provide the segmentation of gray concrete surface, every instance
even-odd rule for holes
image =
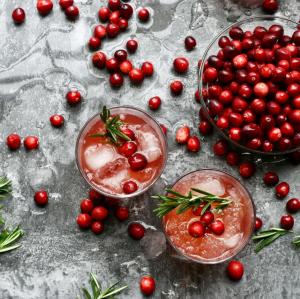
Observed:
[[[112,90],[107,81],[107,73],[94,70],[90,64],[90,53],[84,46],[91,34],[91,27],[97,23],[96,10],[106,1],[90,0],[75,1],[80,9],[80,18],[75,22],[68,22],[56,2],[53,12],[45,18],[39,17],[35,9],[35,0],[1,0],[0,8],[0,174],[6,174],[13,182],[14,189],[12,198],[5,201],[4,216],[10,226],[20,224],[25,232],[22,242],[22,247],[15,251],[0,256],[0,299],[15,298],[75,298],[81,286],[87,282],[89,272],[93,271],[105,285],[118,279],[130,286],[119,298],[142,298],[138,285],[140,276],[150,272],[157,280],[157,290],[153,298],[209,298],[300,298],[300,252],[293,249],[287,236],[259,254],[255,254],[251,242],[239,256],[245,266],[245,275],[239,283],[230,282],[224,273],[226,265],[206,266],[190,264],[175,258],[169,248],[165,251],[165,240],[159,232],[159,223],[151,211],[154,205],[150,197],[152,193],[159,192],[179,176],[189,171],[203,167],[223,169],[235,175],[236,171],[211,154],[212,138],[202,138],[202,151],[198,154],[190,154],[173,142],[175,129],[183,123],[189,123],[197,131],[197,105],[192,98],[196,88],[196,64],[212,37],[231,22],[252,15],[260,15],[262,11],[244,8],[238,1],[218,0],[163,0],[131,1],[136,8],[142,5],[151,7],[152,21],[144,26],[133,19],[128,32],[109,42],[103,42],[103,50],[110,54],[122,46],[129,37],[136,37],[140,45],[138,52],[131,57],[137,64],[149,59],[154,63],[156,71],[155,76],[140,87],[133,87],[127,82],[120,90]],[[126,232],[127,224],[120,224],[113,220],[108,222],[105,233],[97,237],[89,232],[80,232],[75,222],[80,200],[86,196],[88,188],[76,168],[74,160],[74,145],[79,130],[88,118],[96,112],[100,104],[115,105],[131,103],[147,110],[147,100],[154,95],[162,96],[163,104],[159,112],[149,112],[168,127],[169,159],[164,174],[151,191],[131,203],[131,220],[142,220],[147,226],[147,238],[140,243],[129,239]],[[258,215],[262,217],[266,227],[277,225],[286,203],[275,199],[272,190],[264,187],[261,182],[261,174],[271,166],[265,165],[259,169],[256,177],[244,182],[253,195]],[[167,87],[171,79],[176,78],[170,67],[174,57],[182,54],[192,61],[190,71],[183,79],[186,88],[182,96],[175,98],[170,95]],[[8,150],[5,144],[6,135],[15,131],[23,136],[34,134],[40,137],[40,150],[25,153],[23,148],[13,153]],[[300,167],[292,167],[286,163],[275,166],[281,178],[291,183],[291,196],[299,196],[300,178]],[[281,1],[279,14],[298,21],[300,3],[296,0]],[[66,105],[64,97],[67,90],[72,87],[79,89],[84,97],[82,104],[74,109]],[[34,191],[42,187],[50,192],[50,204],[44,209],[37,208],[33,201]],[[27,12],[26,22],[21,26],[15,26],[11,19],[11,12],[15,6],[22,6]],[[62,113],[67,120],[63,129],[52,129],[47,118],[54,113]],[[183,46],[184,37],[189,34],[196,36],[198,43],[197,50],[187,53]],[[295,230],[299,232],[300,228],[298,222]]]

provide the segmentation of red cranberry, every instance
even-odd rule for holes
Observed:
[[[260,125],[262,130],[267,130],[274,127],[275,123],[275,122],[274,118],[270,115],[262,115],[260,119]]]
[[[100,202],[101,202],[102,198],[102,195],[95,190],[91,189],[89,192],[89,199],[91,199],[93,201],[94,205],[95,205]]]
[[[79,15],[79,10],[77,6],[72,6],[74,5],[70,6],[65,9],[65,13],[66,17],[70,20],[75,20]]]
[[[218,42],[219,47],[224,48],[226,46],[230,45],[230,40],[227,36],[224,36],[220,37],[220,38]]]
[[[105,7],[101,7],[98,12],[98,16],[100,21],[105,22],[107,22],[109,19],[109,17],[111,13],[109,9],[110,8]]]
[[[147,22],[149,20],[150,14],[148,9],[147,8],[143,8],[139,10],[138,13],[138,17],[141,22]]]
[[[144,78],[144,72],[143,74],[142,70],[138,69],[132,69],[129,73],[129,77],[132,83],[135,84],[141,84],[143,82]]]
[[[187,59],[183,57],[178,57],[180,58],[176,58],[173,63],[174,68],[176,72],[181,73],[185,73],[187,72],[189,67],[189,63]],[[216,76],[217,78],[217,73]]]
[[[204,120],[199,123],[199,129],[200,133],[204,136],[210,135],[212,133],[213,129],[212,125],[207,121]]]
[[[239,166],[239,171],[240,175],[244,178],[248,178],[254,175],[256,168],[254,164],[250,162],[241,162]]]
[[[263,178],[264,182],[267,186],[274,186],[279,182],[279,178],[277,174],[274,172],[270,171],[266,173],[265,174]]]
[[[239,154],[235,152],[229,152],[226,156],[226,160],[228,164],[228,165],[233,166],[235,166],[239,164],[240,158]]]
[[[268,101],[267,104],[267,108],[268,112],[272,115],[278,115],[280,113],[281,109],[280,105],[277,103],[273,101]]]
[[[11,134],[7,136],[7,146],[10,148],[8,149],[14,150],[18,150],[16,149],[20,148],[21,144],[21,139],[19,135],[17,134]]]
[[[16,24],[20,24],[24,22],[25,18],[25,11],[21,8],[16,8],[12,13],[12,17],[13,19]]]
[[[102,25],[97,25],[96,27],[95,25],[94,31],[93,33],[95,37],[101,40],[102,39],[106,36],[107,32],[106,27],[105,27]]]
[[[247,56],[245,54],[241,54],[236,56],[233,58],[233,63],[235,67],[235,68],[240,69],[241,69],[245,68],[248,62]]]
[[[284,122],[280,128],[281,131],[284,136],[290,137],[294,136],[294,130],[293,126],[289,123],[288,122]]]
[[[258,83],[254,86],[254,91],[255,95],[261,98],[262,98],[266,97],[269,91],[268,85],[262,82]]]
[[[279,140],[282,136],[281,130],[279,128],[273,127],[275,128],[271,128],[268,132],[268,138],[271,142],[275,143],[274,142],[280,141]]]
[[[132,17],[133,11],[133,9],[131,5],[127,4],[121,4],[120,13],[121,17],[127,20],[128,20]]]
[[[98,221],[94,221],[91,226],[91,231],[95,234],[97,235],[102,233],[104,230],[104,224],[102,222]]]
[[[119,33],[120,29],[119,25],[115,24],[108,24],[106,30],[107,32],[107,36],[111,38],[112,38],[116,37]]]
[[[261,228],[263,224],[262,220],[258,217],[256,217],[255,224],[255,231],[257,231]]]
[[[287,211],[291,213],[295,213],[299,211],[300,211],[300,200],[296,198],[293,198],[291,199],[287,202],[286,207]]]
[[[122,222],[128,219],[129,217],[129,211],[127,207],[117,207],[115,211],[115,216],[118,220]]]
[[[221,116],[221,118],[220,116],[216,123],[219,128],[222,129],[227,129],[229,125],[228,119],[225,117]]]
[[[82,213],[86,213],[89,214],[93,211],[94,205],[92,200],[90,199],[85,199],[81,201],[80,208]]]
[[[263,9],[266,13],[273,14],[278,10],[278,1],[276,0],[264,0],[262,6]]]
[[[129,157],[133,155],[137,150],[137,144],[135,142],[131,141],[127,141],[118,148],[118,152],[126,157]]]
[[[117,72],[119,69],[119,64],[116,58],[110,58],[110,59],[106,61],[106,67],[109,72]]]
[[[37,149],[39,145],[39,142],[38,137],[34,136],[27,136],[24,140],[24,142],[23,142],[26,149],[29,150]]]
[[[300,93],[300,84],[296,83],[293,83],[289,85],[287,89],[288,94],[292,97],[295,97],[299,95]]]
[[[155,97],[150,98],[148,104],[150,108],[150,109],[155,110],[159,109],[159,108],[161,104],[161,98],[159,96],[155,96]]]
[[[145,233],[145,229],[142,224],[138,223],[131,223],[128,227],[128,233],[132,239],[139,240],[143,238]]]
[[[232,81],[234,77],[234,74],[229,70],[224,70],[226,69],[219,71],[218,75],[218,79],[223,83],[228,83]]]
[[[182,144],[188,143],[187,142],[190,137],[190,128],[187,126],[183,126],[179,128],[176,132],[176,136],[175,138],[177,143]]]
[[[192,237],[197,238],[204,236],[205,232],[205,228],[203,224],[199,221],[195,221],[195,222],[190,223],[188,227],[188,232]]]
[[[264,152],[272,152],[274,147],[272,143],[268,140],[264,140],[262,144],[262,148]]]
[[[51,0],[38,0],[37,2],[37,6],[36,6],[39,13],[44,16],[48,14],[52,11],[53,7],[53,4]]]
[[[193,50],[196,46],[197,44],[195,38],[191,36],[187,36],[185,39],[185,48],[189,51]]]
[[[77,218],[77,222],[78,226],[82,229],[87,229],[91,226],[92,220],[90,215],[85,213],[81,213],[83,214],[79,214]]]
[[[59,0],[59,4],[63,10],[72,5],[73,5],[73,2],[75,1],[71,0]]]
[[[111,13],[109,17],[109,22],[113,24],[118,24],[120,17],[120,13],[119,11],[115,11]]]
[[[128,27],[128,21],[126,19],[122,18],[121,17],[118,21],[118,23],[117,23],[119,27],[122,32],[123,32],[124,30],[125,32]]]
[[[288,116],[291,123],[296,124],[296,125],[300,124],[300,110],[298,109],[294,110],[292,110],[289,114]]]
[[[247,101],[239,97],[235,97],[232,103],[232,107],[234,111],[239,112],[243,112],[248,106],[248,105]]]
[[[257,124],[253,123],[252,123],[245,125],[242,129],[242,134],[243,138],[248,140],[259,136],[260,134],[260,128]]]
[[[101,221],[105,220],[108,216],[108,211],[105,207],[101,206],[99,206],[95,207],[92,211],[91,216],[93,220]]]
[[[244,267],[242,263],[238,261],[234,260],[230,261],[227,267],[227,273],[230,279],[235,280],[235,281],[239,280],[243,277],[244,271]]]
[[[220,156],[225,156],[228,152],[228,143],[224,140],[220,140],[216,142],[213,147],[213,152],[214,150],[215,155]]]
[[[48,201],[48,195],[46,191],[44,190],[39,190],[41,191],[37,191],[34,196],[35,203],[40,206],[44,206],[47,205]]]
[[[120,87],[122,86],[124,81],[123,76],[119,73],[115,73],[110,75],[110,83],[112,87]]]
[[[93,65],[99,69],[103,69],[105,67],[106,63],[106,56],[103,52],[99,51],[100,52],[96,52],[92,57],[92,61]]]
[[[119,62],[122,62],[126,60],[127,58],[127,52],[124,50],[117,50],[114,54],[115,59]]]
[[[128,158],[128,162],[131,168],[131,169],[136,171],[144,169],[147,165],[147,160],[145,156],[139,153],[135,153],[135,154],[131,156]]]
[[[213,222],[209,225],[210,230],[215,234],[218,235],[224,234],[223,233],[225,229],[224,223],[222,221],[218,220],[217,220]]]
[[[204,79],[208,82],[212,82],[216,80],[218,76],[218,73],[216,69],[212,67],[208,67],[204,72]],[[188,63],[186,60],[187,64],[186,65],[186,70],[188,67]],[[174,66],[175,68],[175,65]]]
[[[138,47],[138,44],[136,40],[130,39],[132,40],[128,40],[126,44],[126,47],[129,53],[135,53]]]
[[[235,27],[230,28],[229,32],[229,36],[233,39],[238,40],[242,39],[242,38],[244,34],[243,30],[239,27],[235,26]]]
[[[61,115],[55,114],[51,116],[50,119],[51,125],[55,127],[61,127],[64,123],[64,117]]]
[[[120,129],[121,132],[127,136],[132,140],[135,140],[135,136],[134,132],[130,129],[124,126],[123,125]]]
[[[123,190],[125,194],[130,194],[136,192],[138,188],[138,184],[137,186],[136,182],[130,180],[130,181],[125,182],[123,186]]]
[[[284,215],[283,217],[282,215],[280,222],[281,228],[288,230],[291,230],[293,228],[294,224],[294,220],[293,216],[289,215]]]
[[[93,50],[97,50],[101,45],[101,40],[96,37],[91,37],[89,40],[88,44],[90,49]]]
[[[234,141],[239,142],[241,140],[242,134],[242,130],[239,128],[230,128],[229,132],[228,134],[230,139]]]
[[[66,94],[66,98],[67,102],[71,105],[75,105],[81,102],[81,95],[79,91],[77,90],[72,90],[74,91],[70,91]]]
[[[214,220],[214,214],[212,212],[208,211],[206,212],[200,217],[200,221],[205,225],[207,225],[211,224]]]
[[[292,40],[298,47],[300,44],[300,30],[298,30],[294,32],[292,36]]]
[[[132,63],[128,60],[126,60],[122,62],[119,67],[120,71],[124,74],[130,74],[128,73],[132,70],[133,66]]]
[[[233,101],[233,97],[232,92],[228,90],[223,90],[225,91],[222,91],[219,97],[219,100],[221,103],[226,105],[231,103]]]
[[[140,283],[140,289],[142,293],[146,296],[149,296],[154,293],[155,289],[155,280],[150,276],[145,276],[141,278]]]
[[[276,83],[279,83],[285,80],[286,76],[286,70],[281,67],[276,67],[273,72],[272,81]]]
[[[282,91],[277,91],[275,95],[275,101],[279,104],[283,104],[287,102],[289,98],[289,96],[286,92]]]
[[[108,6],[110,10],[115,11],[119,10],[121,6],[121,1],[119,0],[108,0]]]
[[[154,71],[153,64],[149,62],[144,62],[141,67],[141,69],[145,76],[150,77],[148,76],[152,76]]]
[[[170,87],[170,91],[171,89],[172,94],[176,95],[180,95],[182,93],[183,89],[183,83],[181,81],[177,80],[176,80],[172,82],[171,81]]]
[[[187,142],[187,149],[192,152],[198,152],[200,150],[201,146],[201,144],[199,138],[196,136],[193,136],[189,137],[189,138]]]
[[[283,198],[287,196],[290,190],[289,184],[286,182],[282,182],[278,184],[275,189],[277,197],[279,198]]]
[[[260,99],[254,99],[251,103],[251,105],[250,105],[253,111],[257,114],[261,114],[265,111],[266,107],[266,104],[264,100]]]

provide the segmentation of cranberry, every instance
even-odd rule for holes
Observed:
[[[217,68],[209,67],[204,71],[204,78],[207,82],[211,82],[215,81],[218,77],[218,73],[216,69]],[[186,60],[186,70],[188,67],[188,63]],[[175,68],[175,65],[174,66]]]
[[[147,160],[145,156],[139,153],[136,153],[134,154],[128,158],[128,162],[131,168],[131,169],[136,171],[144,169],[147,165]]]
[[[223,234],[223,233],[225,229],[224,223],[222,221],[218,220],[217,220],[213,222],[212,222],[209,227],[214,234],[219,235]]]
[[[72,3],[75,1],[71,0],[59,0],[59,4],[64,11],[67,7],[68,7],[74,4]]]
[[[220,48],[224,48],[226,46],[230,45],[230,40],[227,36],[224,36],[220,37],[220,38],[218,42],[218,44]]]
[[[79,214],[77,218],[77,222],[78,226],[82,229],[87,229],[91,226],[92,220],[90,215],[85,213],[81,213],[83,214]]]
[[[105,220],[108,216],[108,211],[105,207],[101,206],[96,206],[98,207],[94,207],[94,209],[92,211],[91,215],[92,219],[97,221],[101,221]]]
[[[177,80],[176,80],[172,82],[171,81],[170,87],[170,91],[171,89],[172,94],[176,95],[180,95],[182,93],[183,89],[183,83],[181,81]]]
[[[108,0],[108,6],[110,10],[115,11],[119,10],[121,6],[121,1],[119,0]]]
[[[219,96],[219,100],[222,104],[226,105],[231,103],[233,101],[233,97],[232,92],[228,90],[225,90],[221,92]]]
[[[124,74],[130,74],[128,73],[132,70],[133,66],[132,63],[128,60],[126,60],[122,62],[119,67],[120,71]]]
[[[289,215],[285,215],[281,217],[280,224],[283,229],[289,230],[293,228],[294,224],[294,220],[293,216]]]
[[[244,271],[244,267],[242,263],[238,261],[234,260],[231,260],[227,266],[227,274],[229,277],[231,279],[236,281],[241,279],[243,277]]]
[[[243,138],[247,140],[252,139],[259,136],[260,134],[260,128],[257,124],[253,123],[249,123],[251,124],[246,124],[242,129],[242,134]]]
[[[120,29],[119,25],[115,24],[108,24],[106,29],[107,35],[108,37],[112,38],[116,37],[119,33]]]
[[[263,151],[266,152],[271,152],[273,151],[273,147],[274,147],[272,143],[270,141],[266,140],[264,140],[262,146]]]
[[[250,162],[241,162],[239,166],[239,171],[240,175],[244,178],[248,178],[254,175],[256,168],[254,164]]]
[[[276,196],[279,198],[283,198],[287,196],[290,190],[289,184],[286,182],[282,182],[278,184],[275,189],[276,193]]]
[[[138,13],[138,17],[141,22],[147,22],[149,20],[150,14],[147,8],[143,8],[139,10]]]
[[[220,116],[216,123],[219,128],[222,129],[227,129],[229,125],[228,119],[225,117],[221,116],[221,118]]]
[[[130,39],[132,40],[128,40],[126,44],[126,47],[129,53],[135,53],[138,47],[138,44],[136,40]]]
[[[218,79],[223,83],[228,83],[232,81],[234,77],[234,74],[229,70],[224,70],[226,69],[219,71],[218,75]]]
[[[294,32],[292,36],[292,40],[298,47],[300,44],[300,30],[298,30]]]
[[[117,72],[119,69],[119,64],[116,58],[111,58],[107,60],[106,63],[106,67],[109,72]]]
[[[161,98],[159,96],[155,96],[155,97],[150,98],[148,104],[150,108],[150,109],[155,110],[159,109],[159,108],[161,104]]]
[[[255,231],[257,231],[261,228],[263,224],[262,220],[258,217],[256,217],[255,224]]]
[[[291,123],[296,124],[298,124],[296,125],[300,124],[300,110],[298,109],[294,110],[292,110],[289,114],[288,116]]]
[[[39,142],[38,137],[34,136],[27,136],[24,140],[24,142],[23,142],[26,149],[29,150],[37,149],[39,145]]]
[[[127,52],[124,50],[117,50],[114,54],[115,59],[119,62],[122,62],[126,60],[127,58]]]
[[[142,224],[138,223],[131,223],[128,227],[128,233],[132,239],[139,240],[143,238],[145,233],[145,229]]]
[[[136,182],[130,180],[130,181],[125,182],[123,185],[123,190],[125,194],[130,194],[136,192],[138,188],[138,184],[137,186]]]
[[[79,15],[79,10],[77,6],[72,6],[74,5],[70,6],[65,9],[65,13],[66,17],[70,20],[75,20]]]
[[[273,14],[278,10],[278,1],[276,0],[264,0],[262,6],[263,9],[266,13]]]
[[[20,148],[21,144],[21,139],[19,135],[14,133],[7,136],[7,142],[6,142],[8,147],[12,150],[16,150]]]
[[[192,136],[188,138],[187,145],[187,149],[192,152],[198,152],[200,150],[201,146],[201,144],[199,138],[196,136]]]
[[[279,178],[277,174],[277,173],[270,171],[266,173],[265,172],[263,179],[264,183],[268,186],[274,186],[279,182]]]
[[[266,104],[264,100],[260,99],[254,99],[251,103],[251,105],[250,105],[253,111],[257,114],[261,114],[265,111],[266,107]]]
[[[109,19],[109,17],[111,13],[109,9],[110,8],[105,7],[101,7],[98,12],[98,16],[100,21],[105,22],[107,22]]]
[[[195,38],[191,36],[187,36],[185,39],[184,44],[185,42],[185,48],[189,51],[193,50],[195,48],[197,44]]]
[[[135,84],[141,84],[143,82],[144,78],[144,72],[143,74],[142,70],[138,69],[132,69],[129,73],[129,77],[132,83]]]
[[[207,211],[200,217],[200,221],[205,225],[208,225],[212,223],[214,220],[214,214],[212,212],[208,211]]]
[[[121,4],[120,13],[121,17],[127,20],[128,20],[132,17],[133,11],[133,9],[131,5],[127,4]]]
[[[127,207],[117,207],[115,211],[115,216],[118,220],[122,222],[128,219],[129,217],[129,211]]]
[[[91,37],[89,40],[88,44],[90,49],[93,50],[97,50],[101,45],[101,40],[96,37]]]
[[[286,207],[287,211],[291,213],[295,213],[299,211],[300,211],[300,200],[296,198],[293,198],[291,199],[287,202]]]
[[[185,73],[187,72],[189,67],[189,63],[187,59],[183,57],[178,57],[180,58],[176,58],[173,62],[173,65],[176,72],[181,73]]]
[[[213,152],[214,150],[215,155],[220,156],[225,156],[228,152],[228,143],[224,140],[220,140],[216,142],[213,147]]]
[[[69,91],[66,95],[66,99],[69,104],[71,105],[75,105],[81,102],[81,93],[77,90],[72,90],[74,91]]]
[[[271,142],[275,143],[274,142],[280,141],[279,140],[282,136],[281,130],[278,128],[275,127],[271,129],[268,132],[268,138]]]
[[[176,132],[176,138],[175,138],[177,143],[182,144],[188,143],[187,142],[190,137],[190,128],[187,126],[183,126],[179,128]]]
[[[93,201],[90,199],[84,199],[83,201],[82,199],[80,206],[82,214],[83,213],[85,213],[90,214],[92,211],[94,207]]]
[[[300,84],[296,83],[293,83],[289,85],[287,89],[288,94],[292,97],[295,97],[299,95],[300,93]]]
[[[44,190],[39,190],[41,191],[37,191],[34,196],[35,203],[40,206],[44,206],[47,205],[48,201],[48,195],[46,191]]]
[[[97,235],[102,233],[104,230],[104,224],[102,222],[98,221],[94,221],[91,226],[91,231],[95,234]]]
[[[92,61],[93,65],[99,69],[103,69],[106,65],[106,56],[103,52],[99,51],[100,52],[96,52],[92,57]]]
[[[115,73],[110,75],[110,83],[112,87],[120,87],[122,86],[124,81],[123,76],[119,73]]]
[[[102,201],[103,197],[100,193],[93,189],[92,188],[89,192],[89,200],[90,198],[95,206],[100,204]]]
[[[155,280],[150,276],[145,276],[141,278],[140,283],[140,289],[143,294],[147,296],[148,296],[154,293],[155,289]]]
[[[133,131],[127,127],[123,126],[120,128],[120,131],[132,140],[133,140],[135,139],[135,135]]]
[[[212,125],[208,122],[208,121],[204,120],[199,123],[199,129],[200,133],[204,136],[210,135],[212,133],[213,129]]]
[[[229,152],[226,156],[226,160],[228,164],[228,165],[233,166],[235,166],[239,164],[240,158],[239,154],[235,152]]]
[[[260,119],[260,126],[262,130],[266,130],[274,127],[275,123],[275,122],[274,118],[270,115],[262,115]]]
[[[222,114],[224,108],[222,103],[216,100],[211,100],[209,103],[210,116],[211,115],[218,115]]]
[[[203,224],[199,221],[195,221],[195,222],[190,223],[188,227],[188,232],[192,237],[197,238],[204,236],[205,232],[205,228]]]
[[[240,54],[236,56],[233,59],[233,63],[235,67],[235,68],[240,69],[241,69],[245,68],[248,62],[247,56],[244,54]]]
[[[105,28],[103,25],[98,25],[96,26],[95,27],[93,33],[95,37],[101,40],[102,39],[106,36],[107,32],[106,26]]]
[[[13,19],[16,24],[20,24],[24,22],[25,18],[25,11],[21,8],[16,8],[12,13],[12,17]]]
[[[167,135],[167,127],[165,125],[161,124],[160,125],[162,132],[163,130],[164,135]]]
[[[120,13],[119,11],[115,11],[111,13],[109,17],[109,22],[113,24],[118,24],[120,17]]]
[[[153,65],[152,63],[146,61],[146,62],[143,63],[141,67],[141,69],[144,74],[144,75],[148,77],[153,75],[154,70]]]
[[[118,148],[118,152],[126,157],[129,157],[133,155],[137,150],[137,144],[135,142],[131,141],[127,141]]]
[[[48,14],[52,11],[53,7],[53,4],[51,0],[38,0],[37,2],[37,6],[36,6],[39,13],[44,16]]]
[[[235,97],[232,103],[232,107],[234,111],[239,112],[243,112],[248,106],[248,105],[247,101],[239,97]]]
[[[54,127],[61,127],[64,123],[64,117],[61,115],[55,114],[51,116],[50,119],[51,125]]]
[[[230,139],[234,141],[238,142],[240,141],[242,136],[242,132],[240,128],[230,128],[229,132],[228,134]]]

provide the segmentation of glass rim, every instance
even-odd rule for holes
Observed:
[[[208,112],[206,103],[203,97],[201,92],[204,87],[201,78],[203,77],[205,62],[208,58],[208,54],[211,49],[221,36],[228,32],[229,29],[236,26],[240,26],[244,24],[252,22],[261,20],[262,21],[274,21],[278,20],[288,22],[294,24],[296,27],[299,23],[284,17],[268,15],[264,15],[262,16],[256,16],[248,18],[241,20],[229,25],[214,37],[207,47],[202,57],[202,62],[200,68],[198,68],[198,90],[200,98],[201,106],[204,110],[207,118],[219,135],[220,135],[230,143],[245,153],[250,153],[252,154],[273,157],[283,156],[300,150],[300,146],[284,151],[280,151],[266,152],[249,148],[240,143],[237,142],[229,138],[228,134],[218,127],[215,122],[211,117]]]
[[[80,130],[77,137],[75,149],[75,153],[76,159],[75,158],[77,168],[81,175],[91,188],[95,190],[100,193],[100,194],[109,198],[123,199],[127,199],[139,196],[148,191],[161,176],[166,166],[168,158],[168,146],[167,139],[160,125],[160,123],[145,111],[139,108],[134,107],[129,105],[122,105],[118,106],[109,107],[109,109],[118,109],[123,108],[137,111],[143,114],[147,117],[151,119],[157,126],[162,137],[163,141],[162,148],[163,146],[163,164],[156,176],[148,186],[131,194],[114,194],[108,193],[102,190],[98,187],[92,184],[81,167],[79,162],[78,155],[79,143],[83,132],[91,121],[97,117],[99,117],[99,112],[88,119]]]
[[[187,176],[197,172],[208,171],[213,171],[221,173],[226,175],[233,179],[239,184],[249,197],[253,213],[252,222],[252,228],[250,232],[249,237],[245,239],[237,252],[232,255],[222,259],[218,260],[209,260],[198,258],[185,254],[176,247],[170,239],[168,234],[166,232],[164,222],[162,218],[162,229],[165,236],[168,242],[173,249],[182,257],[188,261],[197,262],[195,263],[206,265],[210,264],[211,265],[223,263],[233,258],[239,254],[246,246],[249,242],[255,230],[256,208],[251,194],[248,190],[237,178],[225,171],[217,169],[211,168],[201,168],[184,174],[173,183],[171,189],[182,179]]]

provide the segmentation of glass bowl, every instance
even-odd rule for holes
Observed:
[[[203,186],[207,186],[205,190],[220,196],[224,195],[232,197],[233,201],[219,216],[215,212],[215,218],[221,218],[225,225],[225,229],[224,233],[218,236],[211,233],[199,238],[193,238],[187,233],[187,228],[190,223],[195,221],[199,221],[200,216],[195,216],[191,210],[189,210],[177,216],[176,211],[172,211],[163,217],[162,222],[163,231],[169,243],[179,256],[189,261],[196,262],[202,264],[216,264],[224,262],[232,258],[242,251],[250,240],[255,228],[255,218],[256,220],[255,206],[251,195],[245,187],[238,179],[225,172],[213,169],[200,169],[184,175],[176,181],[172,187],[175,191],[185,194],[189,191],[192,185],[204,190]],[[212,252],[215,250],[215,256],[208,257],[206,253],[206,257],[202,254],[206,252]],[[224,251],[219,249],[224,245]],[[209,188],[214,189],[211,192]],[[216,191],[221,189],[224,191]]]
[[[267,158],[275,158],[289,154],[300,150],[300,146],[291,148],[285,151],[277,151],[267,152],[260,150],[253,149],[249,148],[244,145],[233,140],[229,138],[227,132],[219,128],[208,112],[207,105],[210,100],[203,97],[202,92],[203,88],[206,88],[210,85],[202,82],[202,78],[204,70],[205,64],[209,56],[216,55],[220,49],[218,45],[218,41],[221,36],[229,36],[229,30],[233,27],[238,26],[242,28],[244,32],[248,30],[253,30],[257,26],[263,26],[267,28],[274,24],[278,24],[283,26],[285,34],[290,34],[296,29],[299,24],[291,20],[282,17],[272,16],[261,16],[259,17],[251,17],[235,23],[231,25],[226,28],[215,37],[211,42],[204,53],[202,60],[201,66],[198,71],[198,87],[200,98],[201,105],[203,108],[207,118],[213,126],[216,132],[222,137],[230,143],[232,147],[241,152],[250,154],[254,154],[256,156]]]
[[[103,195],[111,198],[122,199],[135,197],[142,194],[148,190],[157,180],[161,175],[164,170],[166,164],[167,158],[167,144],[166,140],[165,135],[162,130],[160,124],[146,112],[137,108],[130,106],[119,106],[110,108],[111,115],[118,114],[125,114],[132,115],[141,119],[154,130],[159,141],[161,147],[162,157],[163,161],[160,169],[156,173],[143,188],[139,189],[135,192],[131,194],[121,194],[107,191],[102,188],[90,179],[89,178],[87,173],[84,169],[82,155],[83,157],[83,149],[84,139],[93,125],[95,125],[100,119],[99,113],[95,115],[88,120],[80,131],[77,139],[75,152],[76,160],[76,165],[82,176],[85,180],[90,186],[92,188],[98,192]]]

